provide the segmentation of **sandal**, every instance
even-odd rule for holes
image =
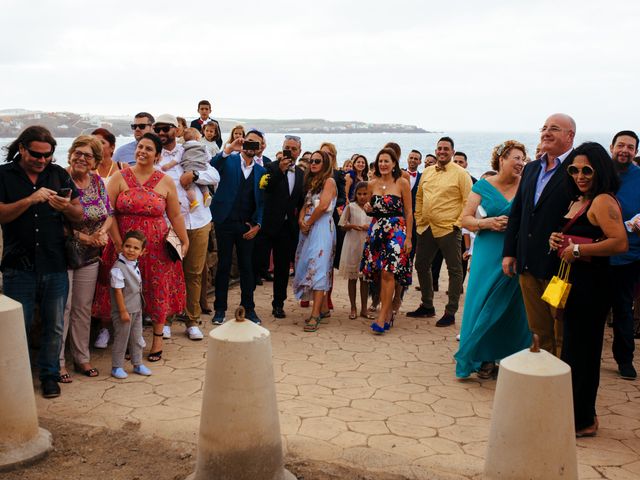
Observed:
[[[352,320],[356,319],[357,315],[357,309],[352,307],[348,318],[351,320]]]
[[[496,367],[495,363],[493,362],[483,362],[480,368],[476,373],[478,378],[483,379],[487,379],[491,378]]]
[[[327,312],[320,312],[320,316],[316,318],[318,318],[320,319],[319,323],[325,324],[329,323],[328,317],[329,318],[331,317],[331,313],[330,310],[325,311]]]
[[[313,332],[317,331],[321,322],[321,316],[316,317],[312,315],[309,319],[305,320],[305,324],[303,328],[303,331],[308,332]]]
[[[375,319],[375,316],[368,313],[366,312],[368,311],[361,311],[360,313],[360,317],[368,319]]]
[[[160,350],[156,352],[150,352],[147,357],[148,361],[151,362],[157,362],[161,360],[163,351],[161,350]],[[163,337],[163,333],[155,333],[154,331],[153,336],[156,337]]]
[[[79,373],[91,378],[99,376],[99,371],[95,368],[83,369],[81,365],[75,364],[75,370]]]
[[[61,383],[66,384],[71,383],[74,381],[69,373],[63,373],[65,374],[60,374],[58,378],[58,382]]]

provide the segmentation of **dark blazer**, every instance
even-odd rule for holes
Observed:
[[[264,209],[263,222],[261,230],[264,234],[272,236],[276,235],[281,228],[287,228],[297,241],[298,227],[298,215],[304,201],[303,191],[304,171],[299,167],[295,167],[295,181],[291,195],[289,192],[289,186],[287,176],[283,173],[279,167],[279,162],[265,163],[265,167],[266,173],[270,175],[268,183],[264,191]]]
[[[210,164],[220,173],[220,181],[218,185],[210,207],[212,215],[212,219],[214,223],[219,223],[224,222],[227,218],[235,201],[236,195],[243,175],[240,163],[242,160],[240,153],[233,153],[224,158],[222,151],[212,158]],[[251,218],[253,223],[262,225],[264,206],[263,190],[259,188],[260,181],[266,170],[258,164],[254,162],[253,170],[254,176],[254,190],[256,209]]]
[[[412,211],[415,212],[416,196],[422,173],[417,171],[416,180],[412,189],[411,188],[412,206]],[[414,223],[414,230],[415,228],[415,221]]]
[[[218,134],[216,138],[215,137],[215,141],[219,148],[222,148],[222,142],[221,131],[219,123],[217,120],[210,118],[209,120],[217,125],[218,130]],[[199,131],[201,132],[201,128],[200,119],[198,118],[196,119],[195,119],[190,123],[190,127],[195,128]]]
[[[552,232],[558,230],[563,218],[566,214],[571,200],[566,182],[566,167],[572,162],[573,154],[572,152],[557,169],[545,187],[535,207],[534,200],[537,180],[541,170],[541,160],[536,160],[525,166],[517,193],[513,201],[505,236],[503,256],[516,257],[518,273],[529,272],[536,278],[543,279],[549,279],[556,274],[559,266],[559,259],[555,252],[549,253],[549,237]]]
[[[268,164],[272,163],[272,160],[268,157],[264,155],[262,157],[263,164],[265,168]]]
[[[333,177],[336,184],[337,192],[336,206],[336,210],[346,204],[346,198],[347,192],[345,192],[346,181],[344,172],[340,170],[333,170]],[[338,218],[339,221],[339,215]]]

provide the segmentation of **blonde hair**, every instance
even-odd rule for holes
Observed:
[[[234,135],[235,131],[240,130],[242,133],[242,137],[245,137],[246,135],[245,129],[243,125],[241,124],[237,124],[239,125],[234,126],[231,131],[229,135],[229,138],[227,142],[229,144],[233,142],[234,140]]]
[[[500,171],[500,158],[504,158],[508,156],[512,149],[516,149],[521,150],[525,156],[527,155],[526,148],[523,144],[515,140],[508,140],[493,148],[491,160],[491,168],[496,171]]]
[[[200,140],[198,139],[202,137],[201,136],[200,132],[195,128],[191,127],[184,129],[184,132],[183,137],[185,141]]]
[[[91,148],[94,158],[95,163],[94,168],[102,161],[103,155],[103,150],[101,141],[97,137],[93,135],[81,135],[76,137],[68,151],[68,159],[70,160],[73,152],[79,147],[88,146]]]
[[[320,145],[319,149],[321,152],[323,148],[327,148],[328,152],[331,162],[331,166],[333,170],[337,169],[337,150],[334,144],[329,142],[324,142]]]

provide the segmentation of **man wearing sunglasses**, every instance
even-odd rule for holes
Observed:
[[[550,279],[557,273],[559,266],[559,259],[553,252],[549,252],[548,239],[550,235],[561,223],[570,203],[569,191],[566,185],[567,166],[572,162],[573,142],[576,130],[575,121],[568,115],[559,113],[549,116],[540,130],[541,148],[544,153],[541,158],[528,163],[523,171],[521,181],[513,201],[507,226],[503,251],[503,273],[509,276],[518,274],[530,330],[540,337],[540,346],[560,358],[562,343],[562,322],[557,317],[557,312],[541,298]]]
[[[38,305],[41,323],[40,346],[37,362],[42,393],[46,399],[60,396],[59,377],[59,356],[62,340],[64,309],[68,293],[68,282],[64,227],[68,221],[79,222],[83,217],[83,210],[78,198],[78,193],[67,171],[52,162],[56,141],[46,127],[32,126],[25,129],[7,148],[6,163],[0,166],[0,223],[2,227],[4,249],[1,266],[3,272],[4,294],[22,304],[27,334],[31,331],[36,304]]]
[[[266,266],[269,260],[269,251],[273,248],[273,261],[274,265],[272,315],[277,318],[285,318],[284,303],[287,297],[287,288],[289,276],[289,267],[294,258],[299,235],[298,214],[303,204],[303,189],[304,173],[302,169],[294,164],[301,153],[301,141],[298,136],[286,135],[282,148],[282,155],[279,160],[266,165],[266,172],[270,175],[269,180],[265,188],[264,222],[261,231],[264,239],[263,243],[256,244],[256,257]]]
[[[189,239],[189,248],[182,264],[185,278],[186,290],[186,297],[185,314],[182,318],[185,323],[186,329],[185,333],[190,340],[202,340],[203,334],[199,327],[201,311],[200,300],[202,285],[202,272],[205,265],[209,235],[211,228],[211,212],[204,204],[204,200],[200,189],[194,189],[199,204],[192,209],[185,189],[195,182],[199,185],[216,185],[220,178],[218,172],[208,164],[207,170],[197,171],[185,171],[181,164],[184,147],[176,142],[176,135],[178,124],[177,118],[169,114],[163,114],[158,117],[153,126],[153,130],[160,138],[163,148],[158,165],[159,169],[171,162],[176,162],[173,167],[167,169],[164,173],[170,176],[175,183],[182,214]],[[170,325],[165,324],[162,337],[171,338],[171,329]]]
[[[151,114],[146,112],[141,112],[135,115],[133,122],[130,126],[134,136],[135,140],[120,147],[116,150],[112,161],[126,163],[131,165],[135,164],[134,154],[137,144],[144,134],[147,133],[152,132],[152,127],[155,120]]]
[[[633,364],[635,344],[634,337],[634,325],[633,306],[635,287],[640,277],[640,222],[635,221],[630,226],[626,224],[629,249],[626,253],[610,257],[611,282],[613,295],[613,342],[612,349],[614,358],[618,365],[620,375],[623,379],[632,380],[637,379],[637,373]],[[630,222],[640,211],[640,168],[633,164],[633,160],[638,150],[638,136],[634,131],[626,130],[617,133],[613,138],[610,149],[614,165],[619,174],[621,184],[616,196],[621,206],[624,222]]]
[[[211,160],[211,164],[220,174],[220,181],[211,205],[218,251],[218,262],[215,280],[214,316],[212,321],[216,326],[225,322],[225,313],[227,309],[229,278],[231,267],[233,247],[235,247],[240,271],[241,305],[245,308],[246,318],[258,324],[262,323],[255,311],[254,296],[255,282],[253,268],[253,253],[255,237],[262,225],[264,207],[263,190],[260,186],[260,181],[265,172],[264,168],[255,162],[255,155],[259,151],[264,135],[256,130],[249,130],[245,136],[225,145],[224,149]]]

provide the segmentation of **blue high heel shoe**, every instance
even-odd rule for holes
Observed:
[[[384,325],[384,330],[386,331],[393,327],[395,318],[395,312],[392,312],[391,317],[389,322],[385,322]]]
[[[378,323],[373,322],[370,327],[372,331],[372,333],[376,335],[380,335],[384,334],[385,330],[385,327],[382,327],[377,324]]]

